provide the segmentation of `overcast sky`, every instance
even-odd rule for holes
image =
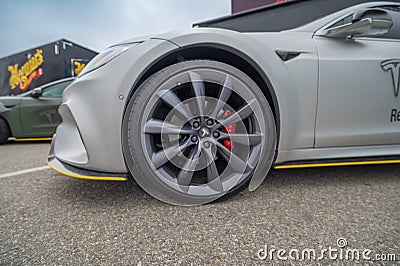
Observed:
[[[160,33],[173,30],[190,29],[193,23],[222,16],[229,15],[231,10],[231,0],[63,0],[0,0],[0,57],[2,57],[56,40],[61,38],[65,38],[95,50],[100,51],[112,44],[133,37],[155,33]]]

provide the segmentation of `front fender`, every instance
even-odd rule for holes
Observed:
[[[6,112],[10,109],[8,108],[6,108],[4,104],[1,102],[0,103],[0,115],[5,112]]]
[[[217,45],[221,47],[227,47],[240,52],[253,61],[268,79],[275,95],[280,114],[277,122],[280,126],[278,150],[283,150],[305,148],[311,148],[314,144],[314,129],[317,100],[318,78],[318,62],[317,49],[310,33],[296,32],[266,33],[242,33],[219,29],[196,29],[188,33],[170,37],[170,41],[181,47],[188,47],[201,44],[208,45]],[[285,62],[277,55],[276,51],[287,51],[299,53],[299,56]]]
[[[277,155],[274,163],[282,162],[288,159],[282,151],[305,148],[312,148],[314,144],[314,134],[317,105],[318,79],[318,59],[317,50],[311,33],[301,32],[259,33],[240,33],[232,31],[211,29],[200,29],[186,34],[170,37],[170,41],[181,47],[188,47],[201,44],[206,45],[216,45],[239,51],[255,63],[267,77],[276,100],[280,115],[275,118],[280,127],[278,139]],[[249,189],[254,190],[260,185],[265,178],[266,174],[257,168],[251,181]],[[298,53],[298,56],[290,60],[284,61],[277,55],[277,51],[284,51]]]
[[[0,102],[0,117],[4,118],[8,124],[10,128],[12,136],[17,136],[23,133],[21,122],[20,124],[19,108],[20,100],[21,99],[10,98],[4,97],[7,99],[2,99]]]

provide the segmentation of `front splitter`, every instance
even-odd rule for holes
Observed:
[[[69,177],[88,180],[97,181],[126,181],[128,177],[128,174],[114,174],[91,171],[73,167],[73,166],[64,163],[60,161],[54,156],[49,156],[47,161],[47,165],[53,170],[59,173]]]

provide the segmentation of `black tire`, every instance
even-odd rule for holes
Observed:
[[[195,205],[207,203],[240,189],[249,181],[256,167],[260,167],[267,174],[271,166],[276,144],[276,131],[274,117],[267,100],[254,81],[241,71],[224,63],[206,60],[196,60],[178,63],[162,70],[153,75],[138,88],[130,100],[126,110],[123,126],[123,151],[128,168],[138,184],[148,193],[158,199],[171,204],[182,205]]]
[[[8,138],[11,136],[11,132],[8,124],[1,116],[0,119],[0,144],[2,144],[6,143]]]

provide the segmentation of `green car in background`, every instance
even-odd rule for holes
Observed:
[[[50,138],[55,133],[56,127],[62,122],[57,110],[62,100],[62,94],[64,90],[75,78],[67,78],[52,82],[17,96],[6,96],[0,97],[0,144],[7,142],[8,138],[13,137],[17,140],[30,140],[46,138]]]

